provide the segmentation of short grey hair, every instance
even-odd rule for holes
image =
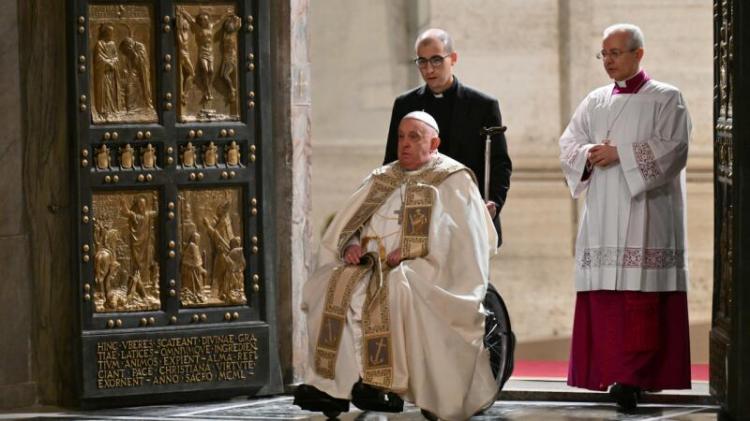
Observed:
[[[445,30],[438,28],[431,28],[424,31],[418,36],[414,47],[416,52],[420,45],[422,45],[434,40],[440,41],[444,47],[444,52],[448,54],[453,53],[454,49],[452,37]]]
[[[630,49],[634,49],[643,48],[645,44],[645,38],[641,29],[637,25],[626,23],[619,23],[607,27],[603,32],[603,39],[605,39],[615,32],[625,32],[630,35],[629,46]]]

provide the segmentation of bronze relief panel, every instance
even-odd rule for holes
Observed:
[[[94,295],[95,312],[114,312],[156,310],[160,308],[159,291],[159,264],[157,255],[158,227],[158,195],[156,191],[119,191],[93,193],[94,267],[95,290]]]
[[[278,390],[276,346],[269,338],[275,328],[274,275],[264,243],[265,191],[274,191],[273,177],[262,177],[267,173],[262,146],[270,141],[265,129],[271,111],[267,108],[269,38],[268,25],[271,2],[264,0],[70,0],[68,59],[71,94],[67,100],[77,189],[71,197],[77,201],[74,211],[76,272],[79,304],[81,351],[78,355],[82,401],[93,406],[127,403],[140,396],[164,402],[177,397],[199,398],[207,389],[227,398],[248,390]],[[216,364],[200,364],[185,372],[176,360],[158,360],[153,376],[142,367],[152,366],[152,350],[202,358],[220,354]]]
[[[179,204],[180,208],[179,229],[181,251],[180,270],[181,287],[180,298],[183,307],[238,305],[246,303],[244,275],[246,264],[242,241],[243,235],[240,188],[224,188],[222,189],[198,189],[184,190],[179,193]]]
[[[151,6],[135,4],[125,5],[89,5],[89,54],[92,65],[89,82],[92,99],[91,116],[93,124],[130,123],[148,123],[157,122],[158,118],[154,105],[155,81],[154,72],[153,11]]]
[[[236,4],[224,4],[200,5],[186,3],[175,6],[175,31],[178,62],[177,84],[179,93],[178,118],[180,122],[235,121],[240,120],[238,90],[238,32],[242,27],[242,20],[236,13]]]

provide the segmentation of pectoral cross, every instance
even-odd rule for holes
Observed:
[[[398,220],[397,219],[398,225],[402,225],[403,219],[404,210],[404,206],[402,202],[402,205],[400,209],[394,211],[393,213],[397,216]]]
[[[399,188],[399,190],[401,198],[401,205],[399,209],[394,211],[394,214],[398,217],[397,222],[400,227],[403,223],[403,219],[405,207],[405,202],[403,194],[403,186]]]

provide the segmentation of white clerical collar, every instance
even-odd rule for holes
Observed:
[[[445,98],[447,94],[449,98],[450,97],[452,96],[454,91],[456,90],[457,80],[453,75],[450,84],[446,89],[439,93],[436,93],[431,90],[428,89],[433,96],[435,98],[439,98],[437,99]]]
[[[615,81],[616,85],[620,88],[625,88],[628,86],[628,82],[632,79],[636,78],[640,74],[642,70],[639,68],[637,72],[629,77],[623,80],[619,81]]]

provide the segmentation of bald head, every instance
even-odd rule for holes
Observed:
[[[439,43],[443,48],[444,54],[451,54],[454,50],[453,41],[450,35],[445,30],[438,28],[431,28],[422,32],[417,38],[415,45],[415,51],[418,51],[420,46],[435,43]]]
[[[602,39],[606,39],[615,33],[623,33],[627,34],[628,40],[628,48],[633,49],[644,48],[645,44],[645,38],[641,29],[635,25],[627,23],[619,23],[607,27],[603,32]]]

